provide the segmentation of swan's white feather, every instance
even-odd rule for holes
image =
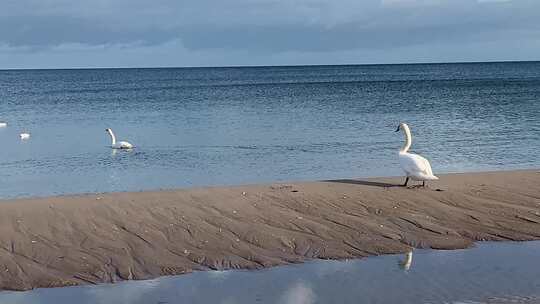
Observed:
[[[430,163],[427,159],[419,155],[411,153],[405,152],[399,152],[399,161],[402,168],[405,172],[407,176],[414,180],[422,181],[429,180],[436,180],[439,178],[435,176],[434,177]]]
[[[134,146],[130,143],[126,141],[120,141],[116,142],[116,138],[112,130],[113,129],[108,128],[107,127],[106,132],[108,132],[111,138],[112,143],[111,144],[111,148],[116,149],[132,149],[133,147]]]
[[[114,148],[121,149],[132,149],[133,147],[133,145],[128,142],[124,141],[121,141],[117,143],[116,144],[116,145],[112,147]]]
[[[402,168],[405,172],[407,177],[419,181],[436,180],[439,178],[434,175],[432,171],[431,166],[428,160],[421,156],[413,153],[407,153],[412,143],[412,136],[409,128],[407,124],[401,123],[396,131],[402,130],[405,135],[405,143],[403,147],[399,152],[399,161]]]

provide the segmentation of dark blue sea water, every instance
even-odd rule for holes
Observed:
[[[0,71],[0,121],[8,121],[8,127],[0,130],[0,198],[91,192],[138,190],[195,186],[396,175],[401,174],[396,154],[403,141],[402,134],[393,132],[400,121],[408,122],[413,131],[413,150],[430,159],[435,173],[445,172],[540,167],[540,62],[509,63],[281,67],[145,69],[53,70]],[[131,141],[136,147],[134,151],[114,153],[108,147],[107,127],[113,128],[119,138]],[[29,141],[21,141],[17,135],[23,131],[32,133]]]

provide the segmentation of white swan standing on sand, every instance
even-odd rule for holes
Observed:
[[[125,141],[122,141],[116,142],[116,138],[113,132],[110,128],[107,128],[105,131],[109,133],[110,136],[112,141],[111,148],[116,149],[132,149],[133,147],[134,146],[130,143]]]
[[[431,166],[428,160],[421,156],[413,153],[407,153],[410,147],[412,142],[412,138],[410,130],[407,124],[401,122],[396,131],[397,132],[401,130],[404,132],[406,141],[404,145],[399,152],[399,161],[402,168],[406,174],[406,179],[404,185],[405,187],[410,179],[423,182],[423,186],[425,187],[425,181],[432,180],[438,180],[438,178],[433,174]]]

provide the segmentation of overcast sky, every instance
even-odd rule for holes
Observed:
[[[59,0],[0,0],[0,68],[129,67],[267,65],[424,62],[483,61],[506,60],[540,60],[540,0],[195,0],[191,1],[171,0],[95,0],[89,1]]]

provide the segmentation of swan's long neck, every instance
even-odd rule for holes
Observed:
[[[114,133],[113,134],[112,130],[109,130],[108,132],[111,137],[112,142],[111,146],[112,145],[114,146],[116,143],[116,139]]]
[[[410,130],[408,126],[404,124],[403,129],[405,136],[405,143],[403,147],[401,148],[400,152],[402,153],[406,153],[409,149],[412,143],[412,138]]]

